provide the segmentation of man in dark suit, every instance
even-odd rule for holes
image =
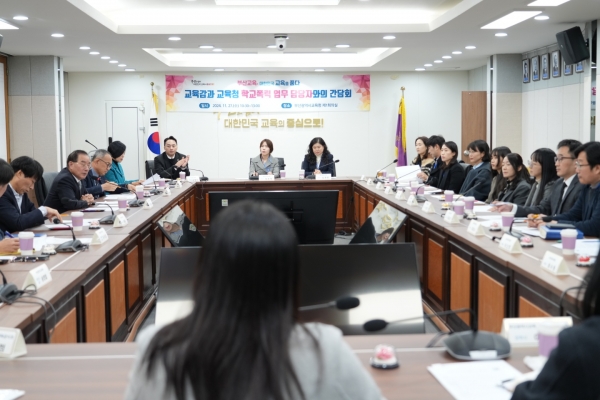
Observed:
[[[54,180],[43,206],[51,207],[62,213],[68,210],[74,210],[86,208],[90,205],[94,204],[94,197],[90,194],[88,194],[83,182],[88,174],[90,167],[90,160],[89,156],[85,151],[79,150],[75,150],[67,157],[67,167],[60,171]]]
[[[14,174],[12,167],[4,160],[0,158],[0,198],[5,193]],[[17,252],[19,249],[19,239],[15,238],[6,238],[4,232],[5,231],[0,231],[0,254],[11,254]]]
[[[36,181],[40,179],[43,174],[43,168],[38,162],[31,158],[26,156],[22,156],[13,160],[11,164],[14,174],[5,193],[0,199],[0,230],[10,232],[15,232],[25,230],[43,224],[46,219],[52,220],[55,218],[62,219],[58,211],[50,207],[43,206],[37,209],[28,197],[27,192],[33,188]]]
[[[170,179],[176,179],[180,177],[180,172],[185,172],[186,176],[190,176],[190,172],[188,165],[190,157],[177,152],[178,146],[177,141],[172,135],[164,140],[164,147],[165,151],[161,154],[155,157],[154,162],[154,170],[153,172],[163,178]]]
[[[106,192],[111,192],[120,193],[130,191],[126,188],[127,184],[121,187],[115,183],[106,181],[104,176],[112,166],[112,157],[108,151],[103,149],[98,149],[93,154],[91,163],[91,167],[83,183],[88,193],[92,195],[96,198],[104,196]]]
[[[429,177],[423,172],[418,173],[417,177],[422,180],[428,185],[435,186],[438,184],[440,172],[442,168],[443,164],[440,157],[441,155],[441,147],[444,145],[445,141],[444,137],[439,135],[434,135],[429,138],[427,143],[428,145],[429,154],[434,158],[434,162],[430,171]]]

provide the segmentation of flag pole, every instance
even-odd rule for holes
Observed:
[[[401,88],[402,94],[402,98],[404,98],[404,94],[405,88],[403,85]]]

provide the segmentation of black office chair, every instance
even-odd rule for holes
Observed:
[[[48,192],[49,193],[51,187],[53,183],[53,182],[58,174],[58,172],[44,172],[42,177],[41,182],[44,182],[45,186],[45,190],[46,196]],[[36,195],[37,197],[37,193],[36,191]]]
[[[146,160],[145,163],[146,179],[148,179],[154,174],[150,171],[154,171],[154,160]]]

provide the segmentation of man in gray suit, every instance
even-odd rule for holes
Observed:
[[[574,152],[581,144],[578,140],[565,139],[558,144],[557,155],[555,162],[556,167],[559,178],[553,186],[550,196],[544,199],[539,205],[535,206],[526,207],[509,204],[502,205],[496,208],[500,212],[513,212],[516,217],[523,217],[528,216],[531,218],[534,213],[540,216],[554,216],[569,211],[575,203],[583,186],[580,183],[576,173],[575,159]]]

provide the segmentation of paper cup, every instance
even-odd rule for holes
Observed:
[[[303,169],[302,168],[299,172],[299,179],[301,179],[301,180],[305,178],[305,170]]]
[[[179,174],[180,180],[185,181],[186,179],[186,173],[184,172],[180,172]]]
[[[286,177],[286,171],[284,170],[280,170],[280,178],[285,179]]]
[[[562,252],[566,255],[570,255],[574,254],[576,243],[577,236],[578,232],[574,229],[561,229]]]
[[[166,186],[166,182],[164,178],[163,180],[162,178],[158,180],[158,187],[163,188]]]
[[[453,210],[458,216],[462,216],[464,213],[465,207],[465,203],[462,201],[457,201],[453,203]]]
[[[388,174],[387,178],[390,183],[394,183],[395,181],[395,174]]]
[[[135,187],[137,199],[143,199],[144,197],[144,189],[143,185],[139,185]]]
[[[118,198],[118,203],[119,211],[125,212],[126,211],[127,211],[128,206],[128,202],[127,198],[122,196]]]
[[[514,218],[514,215],[510,212],[503,212],[501,213],[502,223],[502,228],[504,231],[508,231],[513,222]]]
[[[463,199],[465,204],[465,210],[470,211],[474,210],[475,198],[471,196],[468,197],[464,197]]]
[[[450,190],[445,190],[447,191],[444,191],[445,198],[445,202],[451,203],[454,199],[454,191]]]
[[[33,254],[33,249],[34,233],[32,232],[20,232],[18,236],[20,249],[22,255],[29,255]]]
[[[84,213],[82,212],[72,212],[71,215],[73,230],[76,231],[81,231],[83,226],[83,221]]]

